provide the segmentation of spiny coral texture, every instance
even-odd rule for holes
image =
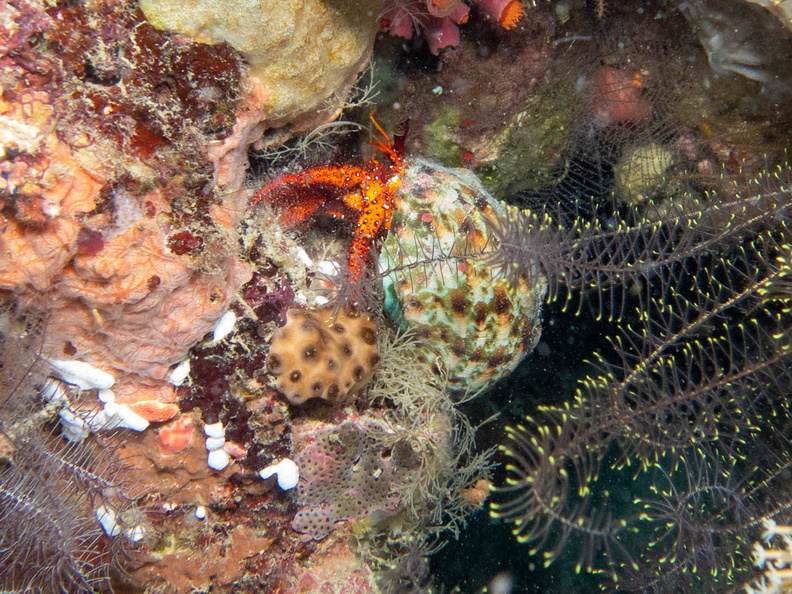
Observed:
[[[0,234],[0,288],[18,295],[22,304],[36,303],[44,294],[51,310],[44,352],[52,358],[85,360],[116,376],[119,403],[150,402],[140,410],[153,411],[157,402],[172,403],[176,395],[163,381],[170,365],[183,359],[188,348],[212,328],[251,273],[234,255],[235,196],[211,197],[212,165],[204,154],[209,143],[229,133],[239,85],[239,60],[228,47],[166,42],[166,36],[144,23],[134,6],[121,0],[102,4],[45,6],[36,2],[4,3],[0,9],[2,33],[9,49],[0,60],[4,86],[0,100],[0,138],[5,157],[0,164],[2,227]],[[151,413],[162,421],[162,411]]]
[[[274,335],[267,361],[267,368],[277,379],[277,387],[292,404],[300,404],[311,398],[319,398],[337,403],[366,379],[379,361],[377,353],[377,324],[365,315],[351,309],[341,309],[337,312],[330,307],[316,310],[291,309],[287,314],[287,324]]]
[[[499,249],[490,227],[507,218],[521,217],[520,213],[493,199],[473,174],[461,169],[446,169],[418,159],[409,165],[397,203],[392,232],[384,243],[380,259],[385,275],[386,309],[394,319],[415,332],[428,352],[438,357],[447,375],[449,389],[462,393],[477,393],[510,372],[535,345],[540,336],[541,306],[548,285],[538,270],[527,271],[517,279],[505,278],[493,269],[485,255]]]
[[[268,106],[272,119],[305,114],[322,107],[323,102],[345,95],[368,60],[376,31],[376,16],[382,8],[379,0],[346,0],[330,2],[324,0],[251,2],[244,0],[187,0],[142,0],[141,7],[150,23],[157,27],[186,35],[194,39],[216,43],[225,41],[244,55],[251,68],[251,74],[261,80],[271,95]]]

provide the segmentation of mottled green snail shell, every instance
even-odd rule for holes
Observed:
[[[421,340],[426,359],[440,364],[447,374],[449,390],[457,396],[470,396],[490,387],[495,381],[511,372],[521,360],[536,344],[540,336],[541,308],[548,284],[538,271],[529,278],[504,278],[487,255],[500,247],[490,227],[506,217],[522,216],[518,210],[495,200],[471,171],[445,168],[423,160],[413,160],[408,165],[396,203],[392,229],[381,250],[380,265],[383,271],[386,311],[404,329],[412,329]]]

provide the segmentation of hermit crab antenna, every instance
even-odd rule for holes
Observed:
[[[375,116],[377,109],[372,109],[369,114],[370,120],[376,129],[382,136],[385,140],[386,146],[390,146],[390,138],[375,118]]]

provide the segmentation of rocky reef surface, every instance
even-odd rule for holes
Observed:
[[[482,509],[498,470],[487,423],[502,411],[530,407],[517,387],[507,403],[487,392],[511,375],[541,341],[544,302],[609,285],[590,299],[602,317],[617,317],[613,285],[630,282],[623,295],[635,296],[649,284],[632,270],[602,273],[593,263],[606,251],[589,233],[598,224],[615,237],[632,221],[668,220],[727,191],[724,176],[764,180],[781,167],[788,144],[788,62],[751,41],[762,31],[780,48],[790,39],[784,3],[653,2],[654,19],[640,3],[558,2],[381,0],[329,1],[11,0],[0,5],[0,590],[41,592],[430,592],[434,586],[427,559]],[[366,271],[353,288],[345,266],[354,242],[375,246]],[[252,195],[289,177],[276,202],[251,205]],[[399,187],[390,206],[376,188]],[[399,179],[381,179],[382,171],[403,171]],[[383,229],[378,237],[360,237],[368,228]],[[385,226],[366,226],[377,215]]]

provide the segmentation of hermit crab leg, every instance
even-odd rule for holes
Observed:
[[[250,202],[251,207],[263,200],[271,202],[274,196],[283,192],[297,191],[301,188],[310,188],[314,186],[326,186],[331,189],[352,190],[364,180],[369,173],[366,169],[355,166],[322,166],[312,168],[297,174],[289,174],[270,182],[261,188],[253,197]]]

